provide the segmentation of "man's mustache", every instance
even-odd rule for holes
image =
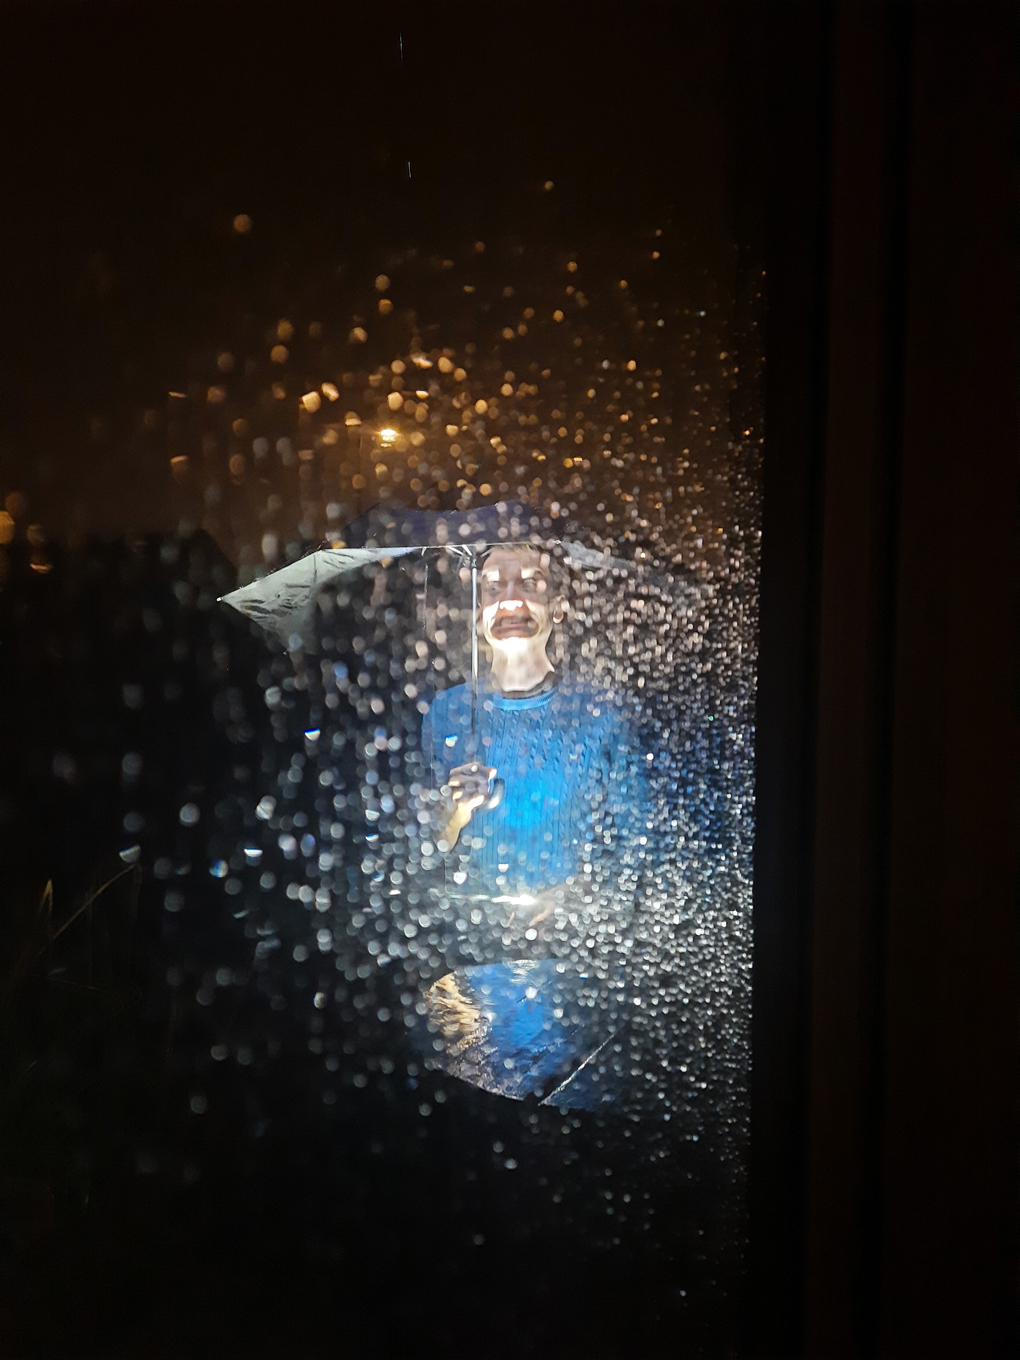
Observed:
[[[501,617],[512,620],[534,619],[535,617],[527,603],[520,600],[509,600],[486,606],[483,610],[483,618],[490,629]]]

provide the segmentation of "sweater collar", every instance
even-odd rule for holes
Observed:
[[[532,707],[547,702],[558,687],[562,678],[559,670],[553,670],[547,674],[539,684],[527,691],[506,693],[485,683],[481,692],[484,699],[490,701],[498,708]]]

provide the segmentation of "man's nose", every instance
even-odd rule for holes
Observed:
[[[499,593],[497,598],[499,603],[512,606],[519,606],[523,604],[523,598],[520,591],[518,583],[511,579],[501,584]]]

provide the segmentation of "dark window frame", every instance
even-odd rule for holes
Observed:
[[[1017,16],[1009,6],[935,3],[769,5],[746,25],[747,136],[737,197],[746,215],[740,235],[767,271],[764,500],[759,683],[748,1353],[757,1356],[1006,1356],[1016,1345],[1018,1011],[1018,764],[1017,434],[1016,213]]]

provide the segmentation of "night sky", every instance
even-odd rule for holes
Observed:
[[[537,295],[551,287],[556,263],[585,247],[607,280],[648,248],[655,227],[670,232],[668,291],[728,308],[733,289],[733,166],[740,74],[730,31],[734,10],[718,5],[453,7],[222,3],[10,4],[4,9],[3,157],[3,355],[0,367],[0,491],[27,497],[23,518],[59,536],[73,529],[104,533],[175,528],[183,511],[170,476],[163,419],[169,391],[183,388],[199,357],[226,347],[246,319],[273,320],[297,310],[347,328],[359,292],[401,251],[469,260],[476,239],[505,252],[516,246],[515,283],[530,281]],[[160,412],[160,428],[138,439],[146,409]],[[243,212],[254,224],[243,238],[230,225]],[[439,303],[434,318],[453,330],[456,318]]]

